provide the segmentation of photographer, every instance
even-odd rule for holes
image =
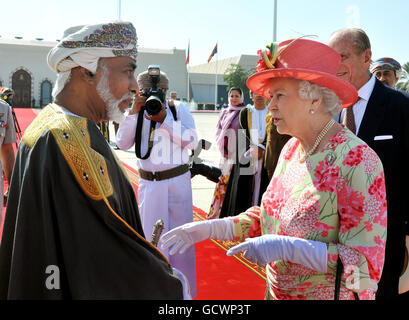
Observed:
[[[165,73],[160,72],[159,66],[149,66],[148,70],[138,75],[137,82],[140,91],[136,94],[131,108],[126,118],[120,125],[116,137],[117,147],[127,150],[135,144],[135,150],[139,172],[138,201],[142,223],[145,234],[151,234],[156,221],[160,219],[164,221],[164,232],[189,222],[193,222],[191,178],[188,164],[190,150],[196,149],[197,137],[194,119],[185,105],[178,101],[165,101],[166,93],[169,87],[169,81]],[[192,299],[196,296],[196,271],[194,246],[179,256],[169,256],[168,252],[164,252],[172,265],[184,273],[189,281]]]

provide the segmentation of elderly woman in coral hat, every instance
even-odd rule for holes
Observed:
[[[376,153],[344,126],[335,122],[333,116],[357,101],[357,93],[353,86],[336,76],[341,57],[337,52],[322,43],[305,39],[297,39],[271,45],[268,50],[258,51],[261,58],[257,67],[257,72],[248,79],[247,84],[251,90],[271,100],[268,107],[279,133],[293,136],[283,148],[270,184],[263,196],[261,206],[251,208],[235,217],[192,223],[182,226],[167,233],[161,238],[162,246],[171,248],[172,253],[183,251],[194,243],[209,238],[237,240],[243,241],[229,250],[227,256],[244,251],[244,256],[260,265],[266,265],[267,279],[266,299],[374,299],[383,267],[386,235],[386,203],[383,167]]]

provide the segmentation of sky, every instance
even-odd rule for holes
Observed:
[[[245,54],[255,54],[273,41],[274,27],[274,0],[114,0],[71,0],[67,1],[47,0],[14,0],[10,1],[0,0],[1,7],[7,9],[0,19],[0,39],[12,39],[17,35],[28,41],[37,38],[52,41],[61,38],[65,29],[75,25],[99,23],[120,19],[134,23],[138,36],[138,47],[143,48],[170,49],[186,49],[190,40],[190,66],[205,63],[217,42],[219,51],[213,59],[219,60]],[[327,43],[333,31],[346,27],[358,27],[364,29],[370,38],[374,60],[386,56],[393,57],[402,64],[409,62],[409,0],[391,0],[387,1],[375,0],[312,0],[308,1],[296,0],[277,0],[277,42],[298,37],[302,35],[315,35],[314,40]]]

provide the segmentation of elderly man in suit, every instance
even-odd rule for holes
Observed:
[[[377,299],[396,299],[399,295],[399,278],[405,263],[405,239],[409,233],[409,208],[407,204],[407,197],[406,190],[401,184],[409,180],[409,171],[407,167],[409,160],[409,95],[386,86],[369,71],[372,53],[369,38],[362,29],[342,29],[333,33],[329,41],[329,45],[341,54],[342,61],[337,75],[353,84],[358,91],[359,98],[354,106],[343,110],[338,120],[344,123],[373,149],[379,155],[384,167],[386,186],[388,219],[385,263],[377,294]]]

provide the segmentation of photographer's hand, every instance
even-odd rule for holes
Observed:
[[[163,104],[162,103],[162,108],[160,112],[158,114],[154,116],[150,116],[149,114],[145,113],[145,117],[146,119],[161,123],[165,120],[167,114],[165,105]]]
[[[145,92],[141,91],[139,93],[135,94],[133,102],[129,115],[131,115],[139,113],[141,108],[145,105],[146,97],[141,95],[142,94]]]

